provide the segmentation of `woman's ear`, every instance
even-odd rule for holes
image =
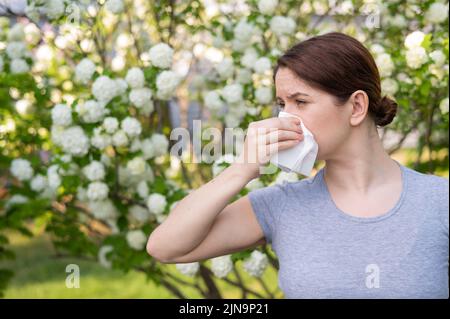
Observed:
[[[365,91],[361,90],[357,90],[350,96],[349,103],[351,103],[352,108],[351,119],[350,117],[351,125],[356,126],[360,124],[365,118],[368,111],[369,104],[369,100],[368,96]]]

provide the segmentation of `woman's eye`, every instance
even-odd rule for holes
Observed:
[[[307,102],[300,100],[296,100],[297,105],[300,104],[304,104]]]

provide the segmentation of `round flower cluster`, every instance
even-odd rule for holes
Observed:
[[[76,81],[82,84],[86,84],[90,81],[92,77],[95,72],[95,65],[90,59],[86,58],[83,58],[77,65],[75,69],[75,81]]]
[[[162,195],[157,193],[150,195],[147,200],[147,206],[150,212],[156,215],[162,214],[166,208],[167,202],[166,198]]]
[[[150,62],[155,66],[162,69],[166,69],[170,68],[172,64],[173,54],[173,50],[171,47],[164,43],[159,43],[150,48],[149,53]]]
[[[177,270],[182,274],[186,276],[192,277],[196,275],[198,271],[200,266],[198,262],[193,262],[191,263],[177,263],[176,266]]]
[[[144,249],[145,246],[147,241],[147,237],[143,231],[141,230],[132,230],[127,232],[126,237],[127,242],[130,247],[135,250],[140,250]]]
[[[68,126],[73,123],[72,122],[72,115],[70,107],[65,104],[58,104],[53,107],[51,113],[53,124],[63,126]]]
[[[211,259],[211,269],[215,276],[222,278],[226,277],[233,269],[233,263],[231,257],[231,255],[224,255],[226,256],[222,256],[216,257]]]
[[[408,66],[413,69],[417,69],[419,68],[428,61],[428,56],[425,49],[421,45],[425,38],[425,34],[420,31],[414,31],[408,35],[405,39],[404,44],[407,49],[406,54],[406,61]]]
[[[24,159],[16,159],[12,160],[10,170],[13,176],[22,181],[30,180],[32,178],[34,171],[32,167],[30,162]]]
[[[263,253],[257,250],[254,250],[251,254],[251,256],[243,262],[243,269],[251,275],[257,277],[261,277],[268,265],[268,257]]]
[[[88,165],[83,168],[83,172],[86,177],[91,181],[99,181],[104,179],[105,175],[105,170],[104,166],[101,162],[97,161],[94,160]]]
[[[169,100],[174,94],[176,89],[179,84],[181,79],[180,79],[179,75],[174,72],[169,70],[164,70],[166,71],[162,71],[157,77],[156,80],[157,94],[156,94],[159,99],[165,100]]]

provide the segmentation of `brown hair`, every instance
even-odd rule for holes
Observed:
[[[286,67],[297,74],[300,78],[312,86],[322,90],[336,97],[338,104],[344,104],[355,90],[362,90],[366,92],[369,99],[369,113],[377,126],[384,126],[391,123],[397,112],[397,103],[392,99],[386,96],[381,97],[380,75],[375,62],[371,54],[359,41],[352,37],[338,32],[333,32],[313,37],[299,43],[294,46],[278,59],[274,72],[274,82],[277,70],[281,67]]]

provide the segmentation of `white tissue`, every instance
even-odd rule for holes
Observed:
[[[280,112],[278,117],[296,117],[300,119],[301,123],[300,125],[303,131],[304,139],[293,147],[276,153],[272,156],[270,161],[286,172],[294,171],[295,172],[306,176],[310,176],[318,153],[318,145],[315,140],[313,135],[304,125],[302,120],[298,116],[285,112]]]

